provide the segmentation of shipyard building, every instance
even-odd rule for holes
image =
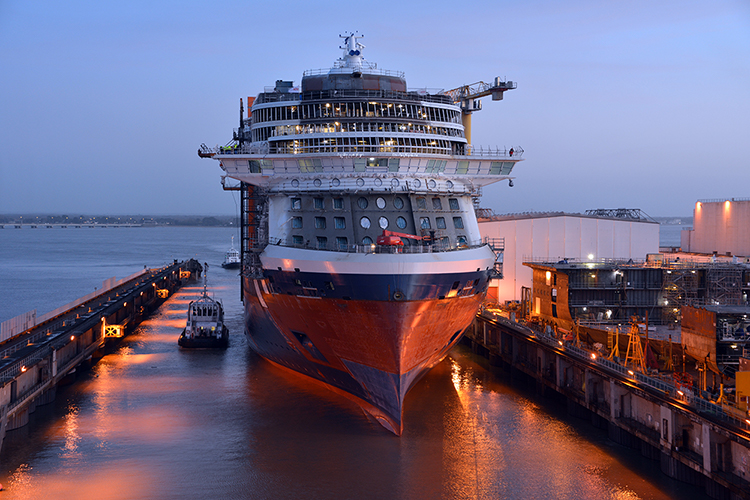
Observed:
[[[487,296],[501,303],[521,300],[521,288],[532,288],[533,272],[529,267],[524,266],[524,262],[540,262],[577,261],[602,262],[609,260],[644,260],[647,254],[654,254],[659,252],[659,224],[638,209],[609,209],[589,210],[584,214],[557,212],[529,213],[498,215],[479,210],[479,227],[483,238],[495,241],[502,241],[504,246],[502,271],[503,279],[493,280]]]
[[[693,229],[682,230],[681,239],[682,252],[750,257],[750,199],[746,198],[741,199],[733,198],[722,200],[700,200],[696,202],[693,214]]]

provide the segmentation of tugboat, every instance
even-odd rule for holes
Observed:
[[[241,262],[240,253],[233,245],[233,235],[232,237],[232,244],[231,249],[227,251],[224,262],[220,265],[226,269],[239,269]]]
[[[228,329],[224,324],[224,313],[222,303],[209,297],[207,291],[207,280],[208,264],[205,263],[204,288],[202,296],[197,300],[191,301],[188,307],[188,316],[186,326],[178,340],[178,345],[185,348],[228,348]]]

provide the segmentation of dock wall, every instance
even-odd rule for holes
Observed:
[[[640,451],[645,458],[658,462],[662,472],[673,478],[701,487],[709,497],[720,499],[750,499],[750,421],[728,416],[716,404],[710,404],[677,389],[658,376],[641,374],[569,343],[530,329],[523,325],[489,313],[479,315],[466,332],[463,341],[471,346],[473,351],[488,358],[490,365],[503,368],[532,387],[539,393],[565,404],[570,414],[590,421],[592,425],[606,430],[610,440]]]
[[[138,273],[95,296],[87,296],[85,301],[75,301],[67,311],[57,309],[54,319],[35,326],[0,345],[0,451],[6,432],[26,425],[37,406],[54,401],[57,386],[70,377],[80,365],[102,356],[107,342],[116,340],[121,336],[130,332],[156,309],[177,289],[188,279],[189,274],[183,271],[183,263],[176,263],[161,269]],[[118,332],[116,336],[107,335],[109,325],[111,331]]]

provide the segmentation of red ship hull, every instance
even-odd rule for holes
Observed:
[[[400,435],[403,429],[402,408],[405,395],[425,373],[442,359],[472,321],[486,294],[488,270],[477,271],[472,274],[432,276],[434,298],[423,297],[418,300],[371,300],[303,295],[284,291],[278,276],[276,280],[254,280],[246,278],[245,284],[246,330],[253,349],[270,361],[317,380],[336,392],[355,401],[395,434]],[[461,290],[450,289],[456,278],[475,286]],[[382,281],[372,288],[388,286],[387,297],[393,297],[392,288]]]

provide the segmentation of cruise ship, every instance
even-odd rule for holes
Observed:
[[[482,241],[475,213],[482,186],[506,179],[512,187],[511,171],[523,156],[522,148],[474,148],[470,143],[470,114],[481,108],[481,95],[498,100],[516,84],[496,78],[492,84],[471,84],[452,90],[408,89],[402,72],[383,70],[363,58],[362,36],[354,33],[343,35],[343,56],[329,69],[304,71],[300,86],[281,79],[247,102],[247,116],[240,100],[240,123],[228,145],[212,148],[202,145],[198,155],[219,160],[224,188],[241,190],[242,210],[242,291],[246,331],[251,347],[265,359],[318,381],[339,394],[355,401],[394,434],[401,435],[404,398],[417,381],[446,355],[472,321],[487,292],[488,282],[496,275],[497,255],[492,245]]]

